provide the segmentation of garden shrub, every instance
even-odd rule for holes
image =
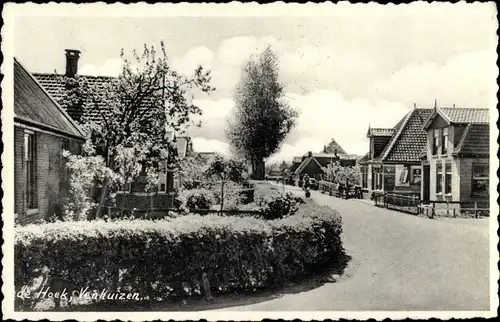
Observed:
[[[308,208],[302,206],[296,214],[279,220],[263,220],[258,218],[211,215],[202,216],[190,214],[176,218],[153,221],[145,220],[59,222],[40,225],[32,225],[15,228],[15,284],[17,293],[25,286],[33,286],[36,277],[62,280],[69,293],[90,286],[94,290],[138,292],[144,300],[163,300],[168,297],[199,295],[203,293],[202,275],[208,279],[212,294],[276,286],[309,275],[316,270],[338,261],[343,252],[341,239],[342,221],[338,213],[330,208],[308,204]],[[18,298],[16,304],[17,309],[32,309],[23,305],[30,302]],[[51,288],[55,292],[60,290]]]
[[[209,190],[201,188],[202,189],[183,190],[179,195],[179,199],[183,207],[187,209],[210,209],[211,205],[213,204],[214,200],[213,192]]]
[[[286,193],[285,195],[280,194],[276,194],[271,196],[264,200],[263,205],[261,209],[261,214],[262,218],[269,220],[278,219],[293,215],[297,212],[299,203],[306,203],[301,197],[297,197],[290,193]]]

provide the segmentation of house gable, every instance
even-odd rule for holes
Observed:
[[[423,125],[434,110],[428,109],[415,108],[409,113],[405,117],[403,122],[398,123],[399,127],[397,131],[381,154],[380,160],[387,163],[420,163],[420,154],[427,144],[427,131],[423,129]]]
[[[438,113],[436,113],[436,114],[430,121],[427,126],[426,125],[427,130],[437,129],[446,127],[450,126],[450,121],[446,119],[441,115]]]
[[[85,136],[78,126],[59,104],[54,100],[28,71],[21,65],[17,59],[14,59],[14,106],[15,120],[23,124],[58,134],[80,139],[83,140]]]

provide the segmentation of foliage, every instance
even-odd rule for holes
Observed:
[[[104,159],[100,156],[90,155],[86,156],[72,155],[67,151],[63,151],[63,157],[67,160],[66,164],[69,174],[69,179],[70,187],[68,197],[63,208],[64,213],[64,217],[58,219],[67,221],[74,220],[86,220],[90,210],[96,205],[90,197],[91,189],[108,179],[109,182],[116,183],[121,180],[115,173],[105,166]],[[84,151],[90,154],[94,151],[91,143],[87,141],[84,146]]]
[[[341,166],[339,161],[329,163],[327,167],[323,168],[326,176],[326,180],[331,182],[343,184],[348,180],[350,185],[359,185],[361,175],[361,171],[358,163],[354,166]]]
[[[214,201],[214,197],[212,192],[206,189],[193,189],[191,190],[183,190],[179,195],[179,199],[181,202],[183,207],[187,209],[210,209],[210,208]]]
[[[232,189],[226,189],[229,191],[225,191],[225,188],[228,182],[241,183],[243,182],[243,178],[244,166],[242,162],[238,160],[232,159],[227,159],[217,154],[206,171],[207,177],[213,178],[214,181],[218,183],[217,187],[220,187],[220,191],[219,198],[221,206],[220,210],[224,209],[224,203],[227,197],[226,196],[232,193],[234,194],[234,185]],[[230,199],[237,203],[237,200],[233,198]],[[230,206],[234,208],[234,203]]]
[[[201,188],[204,182],[208,181],[207,174],[208,166],[207,161],[200,157],[190,157],[183,160],[182,165],[183,170],[184,174],[183,181],[183,188],[188,190],[192,189]]]
[[[227,134],[232,148],[239,154],[244,156],[249,160],[263,160],[278,150],[281,144],[295,125],[298,114],[295,110],[291,109],[284,98],[285,93],[283,85],[279,82],[278,67],[278,59],[269,46],[258,58],[250,59],[243,69],[239,83],[236,88],[235,101],[235,113],[229,123]]]
[[[238,207],[242,204],[244,200],[244,196],[242,194],[242,186],[232,181],[229,181],[224,184],[224,190],[222,190],[222,183],[214,184],[211,189],[214,194],[216,203],[223,205],[221,209],[232,210],[238,209]],[[222,191],[224,192],[222,196]]]
[[[15,266],[15,292],[19,292],[26,286],[34,293],[47,285],[42,282],[35,286],[37,278],[42,278],[46,281],[57,279],[64,282],[58,287],[52,286],[51,292],[61,291],[63,286],[70,295],[91,285],[92,290],[118,291],[132,293],[136,292],[146,300],[156,301],[177,296],[195,296],[203,292],[203,275],[208,282],[213,294],[229,293],[239,290],[252,290],[264,287],[274,287],[292,280],[309,276],[312,272],[338,260],[343,253],[341,237],[342,229],[342,218],[331,208],[315,206],[302,209],[295,215],[280,220],[268,221],[255,218],[211,215],[189,215],[177,218],[155,221],[143,220],[106,222],[101,220],[86,222],[42,224],[15,228],[14,254]],[[29,302],[16,297],[16,309],[33,309],[26,306]]]
[[[144,168],[158,168],[159,164],[167,160],[167,155],[174,156],[173,147],[166,132],[166,127],[178,131],[183,130],[191,121],[191,116],[201,114],[201,109],[190,102],[191,92],[196,88],[204,92],[210,92],[214,89],[209,85],[210,79],[210,73],[205,71],[201,66],[195,70],[192,77],[185,77],[180,75],[172,69],[168,61],[165,48],[162,41],[160,54],[155,50],[154,46],[149,47],[145,45],[142,53],[132,52],[132,59],[127,58],[122,50],[121,57],[123,61],[122,71],[117,78],[110,78],[105,86],[97,88],[82,83],[81,89],[75,84],[69,84],[71,91],[64,98],[61,104],[67,107],[84,102],[84,112],[81,121],[96,148],[97,154],[104,158],[106,166],[115,172],[119,172],[120,166],[116,164],[118,154],[125,148],[134,148],[140,142],[144,151],[140,155],[140,162]],[[104,181],[99,205],[102,206],[108,191],[108,182]],[[97,121],[86,118],[88,114],[98,115]],[[89,109],[93,113],[84,113]]]
[[[298,210],[298,204],[305,203],[303,199],[299,197],[295,197],[292,193],[289,192],[284,195],[280,194],[276,194],[264,200],[264,204],[261,209],[261,214],[262,218],[269,220],[280,219],[289,216],[294,215]]]

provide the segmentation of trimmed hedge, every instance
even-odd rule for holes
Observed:
[[[334,210],[316,205],[303,205],[295,215],[277,220],[262,220],[257,218],[210,215],[203,216],[191,215],[156,221],[141,220],[121,221],[64,222],[20,227],[15,229],[15,283],[17,292],[24,286],[32,285],[34,279],[39,276],[64,280],[70,290],[88,287],[98,290],[139,292],[145,299],[160,300],[170,297],[203,294],[203,276],[207,276],[212,294],[238,290],[250,290],[277,285],[306,276],[330,263],[335,263],[343,253],[341,238],[342,222],[340,215]]]

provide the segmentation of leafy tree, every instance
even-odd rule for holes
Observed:
[[[227,159],[217,154],[214,159],[211,163],[206,171],[207,176],[214,178],[220,185],[220,194],[221,210],[224,210],[225,193],[224,189],[226,185],[230,182],[234,182],[238,183],[242,181],[243,177],[244,165],[240,161],[232,159]]]
[[[339,161],[334,161],[329,164],[323,168],[326,178],[324,178],[328,181],[341,184],[345,184],[348,181],[350,185],[358,185],[360,180],[361,173],[360,168],[358,163],[354,166],[342,166]]]
[[[199,188],[203,186],[207,179],[206,173],[209,165],[205,159],[201,157],[197,156],[194,156],[183,159],[182,166],[184,174],[183,181],[183,188],[189,190]]]
[[[252,178],[257,179],[263,179],[265,166],[264,160],[277,151],[288,134],[295,125],[298,113],[289,106],[284,98],[285,93],[283,85],[279,82],[278,67],[278,59],[269,46],[259,57],[250,59],[243,69],[239,83],[236,88],[235,99],[235,113],[229,123],[227,134],[231,146],[236,153],[243,156],[252,164]]]
[[[194,71],[192,77],[181,76],[170,67],[163,41],[159,54],[153,46],[149,47],[145,45],[143,50],[139,55],[136,51],[132,51],[132,59],[126,58],[122,49],[123,69],[117,78],[111,78],[104,88],[93,88],[81,81],[82,90],[70,83],[70,88],[66,100],[68,105],[80,103],[84,96],[84,107],[87,111],[91,110],[99,118],[96,122],[85,117],[90,113],[83,113],[81,122],[96,148],[97,154],[103,157],[107,167],[116,173],[121,171],[120,150],[127,149],[137,150],[137,145],[140,144],[141,153],[136,156],[136,161],[142,165],[142,169],[158,168],[161,163],[172,157],[172,144],[165,128],[180,131],[190,124],[192,115],[202,114],[200,108],[190,102],[190,92],[196,88],[208,93],[214,90],[210,85],[210,73],[205,71],[201,66]],[[99,215],[108,193],[110,180],[104,179],[97,215]],[[170,165],[174,160],[168,160]]]

